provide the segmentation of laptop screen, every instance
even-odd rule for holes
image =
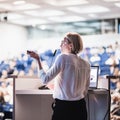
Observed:
[[[89,88],[97,88],[98,82],[98,76],[99,70],[99,66],[91,66],[90,80],[90,84]]]

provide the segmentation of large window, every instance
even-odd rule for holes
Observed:
[[[106,33],[104,34],[111,33],[115,33],[116,32],[115,29],[116,25],[115,24],[115,19],[104,19],[106,20],[102,20],[102,33]]]
[[[64,34],[64,33],[73,31],[76,32],[80,33],[82,35],[91,35],[102,34],[117,33],[116,26],[116,19],[103,19],[105,20],[101,19],[103,20],[99,20],[85,21],[72,22],[62,23],[52,24],[42,25],[38,25],[35,27],[27,27],[30,36],[28,37],[44,37],[44,33],[46,36],[47,37],[54,36],[55,34],[58,35]],[[120,24],[119,25],[120,27]]]

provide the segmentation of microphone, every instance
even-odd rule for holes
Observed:
[[[49,69],[52,65],[54,60],[55,54],[56,56],[57,49],[55,49],[54,53],[53,53],[51,61],[49,65]]]
[[[55,56],[57,51],[57,50],[56,48],[53,54],[53,56]]]

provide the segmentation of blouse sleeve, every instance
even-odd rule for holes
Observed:
[[[43,84],[46,84],[54,78],[55,78],[60,71],[63,67],[62,63],[63,59],[62,61],[62,55],[58,55],[54,63],[50,69],[46,72],[42,69],[39,71],[39,78],[42,80]]]

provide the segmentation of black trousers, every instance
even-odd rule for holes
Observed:
[[[53,110],[52,120],[87,120],[87,112],[86,103],[84,99],[83,99],[76,101],[67,101],[56,99],[55,100],[55,101],[52,106]]]

